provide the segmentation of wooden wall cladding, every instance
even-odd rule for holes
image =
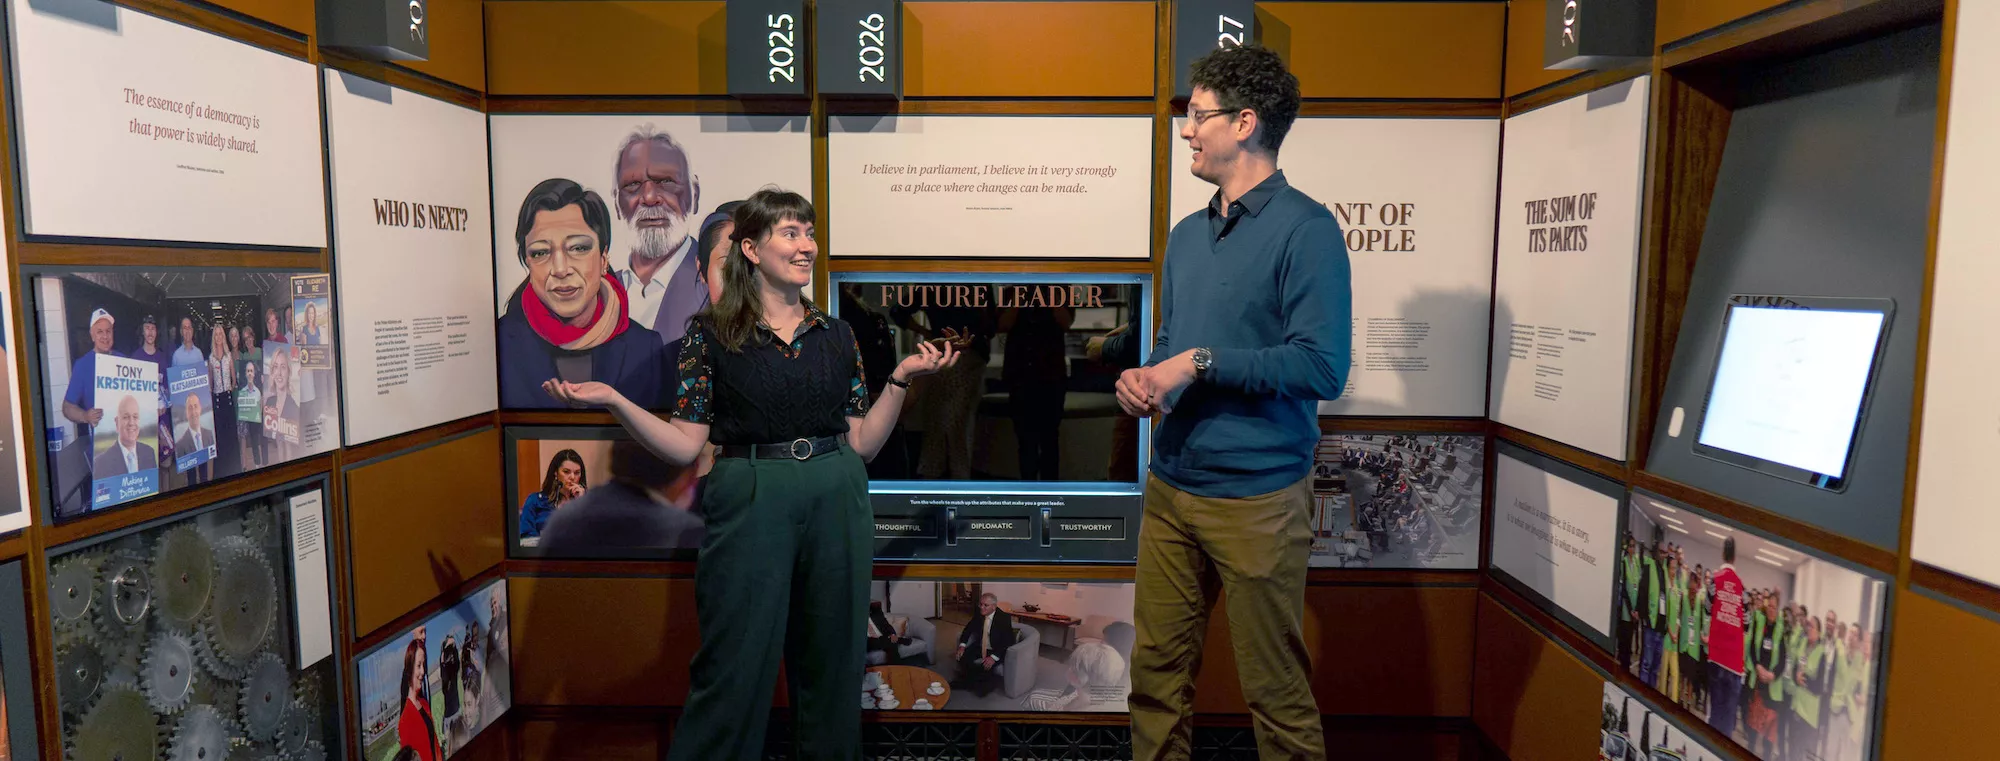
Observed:
[[[544,2],[537,0],[496,0],[485,3],[486,80],[489,95],[599,95],[622,96],[722,95],[727,93],[724,3],[717,1],[652,2],[643,0],[583,0]]]
[[[316,29],[316,9],[313,0],[211,0],[216,6],[245,15],[300,34],[314,34]],[[336,0],[322,0],[330,3]]]
[[[1658,0],[1656,6],[1656,43],[1663,46],[1718,26],[1785,3],[1789,0]]]
[[[668,706],[683,704],[689,688],[688,669],[699,639],[694,608],[694,581],[690,579],[518,576],[509,579],[510,624],[513,628],[514,700],[517,705]],[[588,653],[587,665],[577,659]]]
[[[1463,717],[1471,713],[1471,685],[1465,677],[1472,669],[1475,590],[1468,587],[1308,586],[1305,637],[1313,660],[1313,688],[1321,713],[1330,715]],[[1226,599],[1218,603],[1207,634],[1195,705],[1196,713],[1240,714],[1249,711],[1241,693],[1228,625]]]
[[[505,502],[498,430],[489,428],[344,471],[353,579],[353,611],[356,636],[363,636],[444,593],[455,590],[463,580],[483,573],[504,559],[501,517],[495,508]]]
[[[913,2],[904,4],[905,95],[912,97],[1153,97],[1158,8],[1153,2],[1120,2]]]
[[[1934,761],[1967,761],[1993,758],[1991,717],[2000,716],[2000,631],[2000,621],[1917,592],[1897,595],[1897,615],[1891,633],[1892,648],[1883,721],[1883,758]]]
[[[558,720],[525,719],[520,724],[518,730],[520,758],[547,761],[656,761],[665,757],[660,723],[655,721],[599,720],[580,718],[565,718]]]
[[[1474,697],[1472,714],[1476,725],[1508,758],[1524,761],[1592,758],[1599,740],[1598,727],[1605,678],[1491,598],[1481,594],[1478,608],[1476,663],[1472,666]]]
[[[1505,78],[1504,90],[1507,97],[1512,97],[1585,72],[1568,70],[1549,70],[1543,68],[1545,3],[1538,1],[1508,2],[1506,31]],[[1663,5],[1673,0],[1660,0]]]
[[[427,61],[402,63],[403,67],[476,91],[484,91],[486,87],[486,51],[483,3],[479,0],[429,0],[427,8],[431,30],[430,55]],[[565,58],[568,56],[548,56],[543,57]],[[340,0],[320,0],[331,3]]]
[[[1306,98],[1349,98],[1490,99],[1500,97],[1502,52],[1507,4],[1495,2],[1295,2],[1258,4],[1257,31],[1260,41],[1286,58]]]

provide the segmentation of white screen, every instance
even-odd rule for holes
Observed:
[[[1884,316],[1881,312],[1739,307],[1732,307],[1699,440],[1702,444],[1834,477],[1842,476],[1871,369]]]

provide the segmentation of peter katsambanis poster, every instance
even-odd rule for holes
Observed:
[[[159,491],[158,446],[160,386],[158,366],[148,362],[103,354],[97,354],[93,383],[98,404],[105,413],[92,428],[92,471],[91,508],[96,509],[152,495]]]
[[[805,116],[645,115],[495,115],[490,117],[500,406],[507,408],[557,407],[539,385],[550,378],[607,382],[642,406],[658,408],[668,403],[673,360],[663,355],[684,335],[686,322],[711,298],[704,267],[715,252],[725,250],[729,223],[723,208],[768,185],[809,194],[811,183],[810,135]]]
[[[170,400],[170,418],[173,424],[174,468],[177,472],[185,472],[208,462],[216,456],[216,441],[213,411],[210,406],[211,395],[208,368],[202,365],[175,365],[167,369]]]

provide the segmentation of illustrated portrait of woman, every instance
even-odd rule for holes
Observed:
[[[535,186],[522,201],[514,235],[517,258],[528,271],[525,281],[515,290],[497,326],[501,404],[510,408],[547,408],[560,406],[541,391],[541,384],[553,377],[570,382],[598,381],[612,387],[636,403],[649,408],[658,408],[667,392],[661,336],[630,319],[628,295],[609,265],[611,214],[601,196],[568,179],[548,179]]]
[[[521,539],[538,538],[551,515],[565,503],[580,496],[589,488],[586,467],[580,455],[573,449],[562,449],[551,458],[539,491],[525,499],[518,518],[518,532]]]

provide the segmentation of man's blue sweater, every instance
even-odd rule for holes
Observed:
[[[1352,320],[1349,259],[1337,221],[1325,207],[1289,185],[1278,171],[1223,211],[1219,193],[1207,208],[1184,218],[1170,233],[1163,270],[1160,325],[1150,362],[1157,363],[1190,349],[1209,348],[1214,360],[1207,377],[1186,388],[1156,431],[1152,473],[1176,488],[1205,497],[1240,498],[1276,492],[1308,476],[1319,439],[1316,402],[1338,397],[1350,372]]]

